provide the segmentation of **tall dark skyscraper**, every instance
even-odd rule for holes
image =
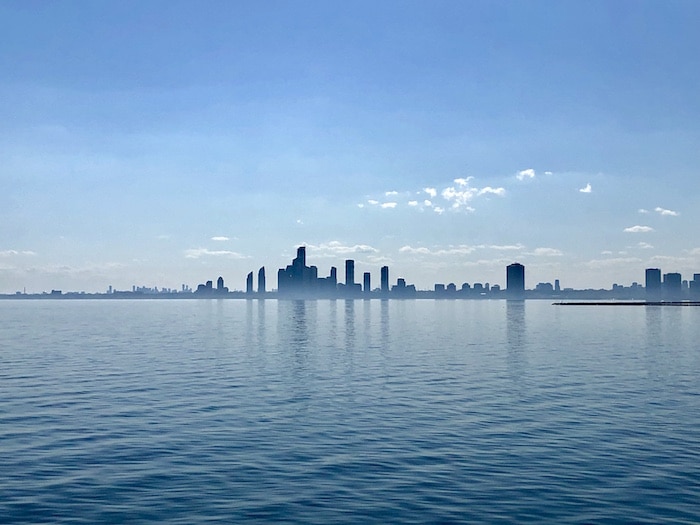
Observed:
[[[657,268],[647,268],[645,272],[645,288],[647,297],[654,298],[659,296],[661,292],[662,287],[661,280],[661,270]]]
[[[345,276],[346,278],[345,283],[346,287],[353,287],[355,283],[354,274],[354,260],[349,259],[345,261]]]
[[[663,286],[664,294],[670,298],[678,298],[682,293],[682,277],[680,273],[668,273],[663,275]]]
[[[507,266],[506,270],[507,294],[510,297],[523,297],[525,289],[525,267],[517,262]]]
[[[253,292],[253,272],[249,272],[246,279],[246,294],[252,294]]]
[[[258,286],[257,290],[259,294],[263,294],[266,293],[266,285],[265,270],[264,266],[259,269],[258,274]]]
[[[389,293],[390,288],[389,287],[389,267],[384,265],[381,269],[381,293],[385,294]]]
[[[363,290],[366,294],[371,292],[371,276],[370,272],[365,272],[363,275]]]
[[[224,286],[224,281],[223,277],[220,276],[217,280],[217,290],[221,292],[223,292]]]

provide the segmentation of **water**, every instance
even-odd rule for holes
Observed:
[[[546,302],[464,301],[241,301],[227,300],[51,301],[0,301],[0,523],[210,522],[361,523],[539,522],[606,523],[698,523],[700,519],[700,307],[555,307]]]

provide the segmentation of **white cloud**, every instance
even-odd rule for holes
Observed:
[[[601,252],[601,255],[612,255],[613,253],[613,252],[609,250],[606,250]]]
[[[368,204],[373,205],[378,205],[379,203],[379,201],[373,199],[369,199],[367,202]]]
[[[535,256],[539,256],[552,257],[562,256],[564,254],[560,250],[552,248],[540,247],[542,248],[536,248],[533,253]]]
[[[386,209],[391,209],[396,208],[397,204],[396,202],[386,202],[381,204],[381,208]]]
[[[437,191],[435,188],[427,187],[423,189],[424,192],[428,194],[431,198],[435,198],[437,195]]]
[[[478,191],[478,195],[491,194],[502,196],[505,194],[505,189],[501,187],[495,188],[489,187],[491,186],[486,186]]]
[[[524,245],[520,244],[515,244],[517,245],[492,245],[486,246],[489,248],[494,250],[505,251],[516,251],[521,250],[525,248]]]
[[[448,187],[441,192],[441,196],[447,201],[452,203],[454,207],[465,205],[478,193],[478,190],[474,188],[457,189],[453,187]]]
[[[398,252],[403,253],[425,255],[435,256],[456,255],[467,255],[472,253],[475,251],[475,247],[464,245],[452,246],[447,248],[432,250],[425,247],[411,247],[409,244],[400,248]]]
[[[460,178],[454,179],[454,183],[460,186],[467,186],[472,179],[473,181],[473,177],[469,176],[471,177],[464,178]]]
[[[638,225],[634,225],[636,226],[629,227],[624,229],[623,231],[627,233],[645,233],[654,231],[653,227]]]
[[[418,205],[418,201],[413,200],[408,202],[408,206],[414,207]]]
[[[578,191],[582,193],[590,193],[592,192],[592,188],[590,183],[586,183],[588,184],[583,188],[580,188]]]
[[[247,257],[235,252],[224,250],[210,250],[206,248],[197,248],[195,249],[191,249],[185,250],[185,258],[198,259],[207,256],[221,257],[225,257],[235,259],[243,259]]]
[[[641,208],[637,211],[641,214],[648,214],[649,212],[648,210]]]
[[[228,241],[230,240],[229,237],[223,236],[215,236],[210,238],[213,241],[217,241],[221,242],[224,241]]]
[[[309,252],[313,252],[315,256],[331,256],[353,254],[368,254],[379,253],[379,250],[371,246],[363,244],[347,245],[344,244],[339,241],[330,241],[330,242],[317,245],[309,244],[305,244]]]
[[[644,249],[651,249],[654,247],[650,244],[645,242],[639,242],[638,245],[639,248]]]
[[[528,169],[522,170],[518,172],[516,176],[518,180],[521,180],[530,179],[534,178],[536,174],[534,169],[530,168]]]
[[[641,259],[637,258],[629,257],[620,257],[618,258],[613,258],[598,260],[590,260],[584,264],[590,268],[597,269],[606,268],[618,266],[623,266],[636,265],[641,263]]]
[[[398,195],[398,192],[396,191],[387,191],[386,193],[385,191],[385,196],[394,196]]]
[[[663,216],[677,216],[680,214],[677,212],[672,210],[666,209],[660,207],[656,207],[654,211],[662,215]]]
[[[445,211],[444,208],[440,207],[435,207],[434,210],[436,213],[441,215]]]
[[[424,202],[424,205],[427,207],[432,207],[433,205],[431,201],[426,199]]]
[[[17,250],[12,249],[0,251],[0,257],[26,256],[33,256],[37,254],[33,251],[25,250]]]
[[[544,174],[549,176],[553,175],[553,172],[551,171],[545,171]]]

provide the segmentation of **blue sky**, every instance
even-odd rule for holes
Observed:
[[[564,286],[597,288],[643,280],[644,267],[661,267],[663,272],[700,273],[700,176],[700,30],[700,4],[694,1],[478,2],[228,2],[202,1],[44,2],[24,0],[0,2],[0,248],[0,294],[17,291],[130,289],[132,285],[177,287],[223,276],[231,288],[243,289],[247,272],[266,265],[271,283],[301,243],[308,246],[308,260],[324,275],[350,257],[378,283],[380,265],[390,265],[392,282],[400,275],[424,289],[438,282],[505,284],[505,265],[516,260],[526,265],[526,287],[558,278]]]

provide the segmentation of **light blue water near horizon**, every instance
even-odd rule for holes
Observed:
[[[448,523],[453,522],[700,523],[700,307],[558,306],[536,301],[255,301],[213,300],[61,301],[0,301],[0,523],[82,523],[123,522]]]

